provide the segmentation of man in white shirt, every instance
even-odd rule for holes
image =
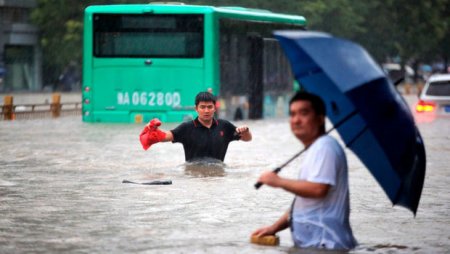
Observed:
[[[296,246],[303,248],[348,249],[354,248],[357,244],[352,232],[349,221],[350,206],[349,202],[348,173],[346,157],[342,148],[336,140],[325,133],[325,106],[321,98],[313,94],[299,91],[291,100],[289,104],[290,122],[291,129],[294,135],[308,148],[300,166],[301,170],[297,180],[284,178],[270,171],[263,172],[258,181],[269,186],[283,189],[296,195],[291,208],[279,219],[272,225],[258,229],[251,235],[258,237],[274,234],[291,226],[293,240]]]

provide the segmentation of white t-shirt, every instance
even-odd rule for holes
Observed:
[[[337,249],[352,249],[358,244],[353,236],[349,221],[349,208],[348,171],[346,157],[342,148],[332,136],[324,135],[319,138],[309,147],[301,164],[301,169],[298,179],[318,183],[329,184],[330,188],[326,197],[322,198],[305,198],[296,196],[292,214],[292,236],[296,246],[304,248],[312,247],[316,248]]]

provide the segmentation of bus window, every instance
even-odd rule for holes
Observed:
[[[112,58],[116,57],[147,58],[151,57],[156,58],[203,58],[203,15],[192,14],[186,15],[159,15],[111,14],[94,14],[94,57],[108,57]]]

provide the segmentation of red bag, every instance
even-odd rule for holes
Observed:
[[[161,120],[155,118],[155,119],[151,120],[149,124],[145,126],[140,135],[140,141],[144,150],[147,150],[152,145],[156,143],[160,142],[164,140],[166,136],[166,133],[158,129],[158,128],[161,124]]]

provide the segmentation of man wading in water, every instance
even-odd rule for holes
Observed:
[[[181,143],[184,149],[186,161],[200,160],[203,158],[211,158],[224,161],[229,142],[237,140],[248,141],[252,140],[252,135],[247,126],[243,126],[237,127],[228,121],[214,118],[214,114],[216,111],[216,99],[210,92],[200,92],[195,99],[195,108],[198,114],[196,119],[182,123],[174,129],[166,132],[159,129],[161,122],[157,119],[151,120],[140,134],[140,140],[143,147],[146,151],[152,145],[159,142],[166,142],[170,141],[174,143]]]
[[[299,92],[291,100],[289,104],[290,124],[293,134],[308,148],[300,166],[301,170],[297,180],[282,178],[271,171],[263,172],[258,181],[269,186],[283,189],[296,195],[291,208],[278,220],[270,226],[264,227],[253,232],[252,237],[259,237],[273,235],[282,230],[291,227],[293,241],[297,247],[308,248],[341,249],[353,249],[357,243],[353,236],[349,221],[349,206],[348,173],[346,156],[342,148],[334,138],[325,134],[325,106],[321,98],[309,93]]]

